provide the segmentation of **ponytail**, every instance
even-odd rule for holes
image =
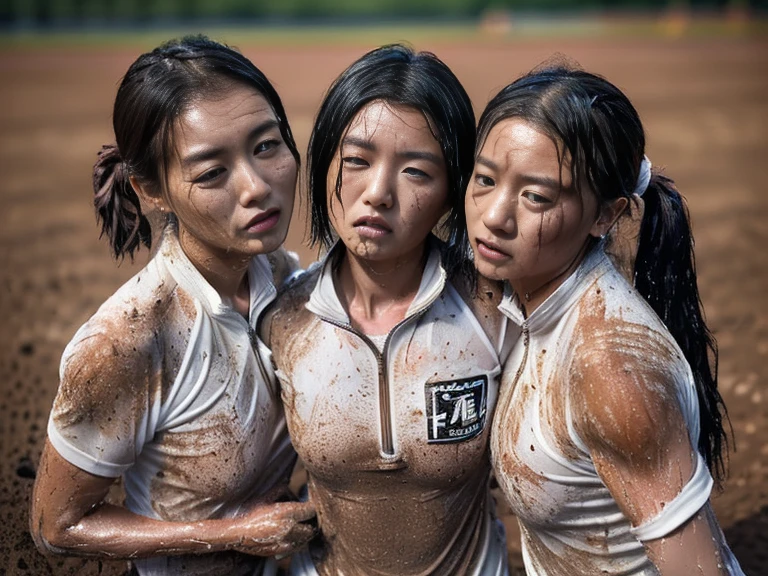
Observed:
[[[116,145],[104,145],[98,154],[98,159],[94,166],[93,173],[94,203],[97,221],[101,223],[100,237],[106,234],[109,239],[112,253],[116,259],[123,259],[126,253],[132,258],[143,243],[148,249],[151,245],[151,229],[148,220],[142,213],[139,198],[130,183],[127,170]]]
[[[718,354],[715,339],[706,325],[697,284],[692,236],[687,208],[673,181],[655,172],[643,196],[645,206],[635,267],[635,287],[649,303],[675,339],[691,367],[695,382],[700,409],[700,422],[699,449],[718,485],[725,478],[728,444],[723,419],[729,422],[726,408],[717,387]]]

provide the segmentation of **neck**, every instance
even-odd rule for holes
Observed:
[[[418,291],[420,285],[426,259],[426,245],[422,244],[410,253],[395,261],[379,262],[365,259],[347,250],[339,267],[337,289],[340,298],[350,317],[352,324],[367,334],[385,334],[395,325],[404,319],[407,311]]]
[[[590,242],[585,242],[574,258],[563,267],[546,277],[526,278],[519,279],[514,281],[510,280],[510,284],[517,295],[524,313],[526,317],[533,313],[578,267],[583,260]]]
[[[208,247],[203,247],[194,239],[182,230],[179,234],[179,243],[185,254],[209,284],[216,290],[223,300],[227,300],[231,302],[236,311],[247,318],[250,307],[250,294],[247,275],[247,271],[251,256],[238,253],[224,252],[213,250]]]

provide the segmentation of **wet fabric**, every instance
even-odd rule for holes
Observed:
[[[514,295],[507,292],[499,309],[524,330],[524,337],[517,342],[505,367],[491,441],[494,472],[521,527],[524,561],[528,575],[621,574],[657,574],[640,539],[656,539],[670,534],[707,504],[713,482],[702,456],[696,452],[693,475],[676,498],[656,516],[645,519],[642,525],[633,528],[594,468],[589,450],[575,429],[568,388],[573,373],[571,362],[590,347],[601,346],[621,348],[623,356],[639,364],[657,363],[675,384],[671,401],[676,401],[685,421],[692,447],[699,444],[699,411],[693,376],[680,350],[655,313],[613,267],[600,246],[587,255],[580,268],[526,319]],[[717,526],[713,530],[732,574],[742,574]],[[596,315],[611,322],[610,329],[585,329],[585,317]],[[624,369],[643,372],[632,364]]]
[[[317,509],[323,539],[292,563],[292,574],[446,575],[451,574],[503,575],[507,573],[505,539],[495,524],[488,491],[490,468],[487,437],[496,400],[505,323],[495,311],[501,291],[475,299],[463,298],[451,282],[447,282],[435,241],[432,245],[419,290],[403,321],[390,331],[380,352],[372,341],[352,328],[336,293],[332,269],[343,246],[339,243],[323,262],[293,285],[277,302],[270,337],[293,443],[309,473],[309,494]]]
[[[117,291],[78,331],[63,353],[60,371],[61,383],[48,424],[49,441],[61,456],[83,470],[102,477],[123,477],[127,508],[137,514],[168,521],[188,521],[235,516],[249,501],[286,479],[295,458],[288,436],[267,348],[253,336],[259,314],[274,299],[273,272],[266,256],[255,257],[247,268],[250,285],[250,319],[246,322],[208,283],[180,249],[175,233],[167,232],[157,253],[144,269]],[[134,561],[140,574],[252,574],[261,570],[265,560],[233,552],[199,556],[156,558]],[[122,355],[129,359],[144,354],[151,358],[151,373],[137,375],[135,389],[119,391],[109,386],[84,390],[78,374]]]

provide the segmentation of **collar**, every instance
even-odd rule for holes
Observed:
[[[169,226],[164,233],[158,252],[174,280],[188,293],[211,315],[220,317],[238,314],[232,307],[228,299],[224,299],[209,283],[189,259],[181,247],[176,230]],[[276,289],[273,283],[271,268],[265,255],[257,255],[250,260],[247,272],[249,281],[250,297],[249,324],[254,328],[260,314],[276,296]]]
[[[522,327],[527,328],[530,334],[546,330],[561,319],[575,304],[582,296],[595,279],[605,273],[611,265],[600,243],[588,253],[577,268],[549,297],[525,319],[518,295],[514,293],[508,283],[505,283],[505,292],[498,309],[511,320]]]
[[[347,313],[340,301],[334,284],[333,270],[335,262],[343,253],[346,248],[342,242],[337,241],[320,264],[319,278],[316,285],[311,294],[306,306],[309,311],[317,315],[345,325],[350,325],[350,321]],[[431,305],[441,295],[446,283],[446,272],[442,266],[438,240],[431,236],[427,240],[427,249],[429,253],[418,290],[406,313],[406,318],[416,315]]]

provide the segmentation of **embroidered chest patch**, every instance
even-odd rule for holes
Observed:
[[[484,374],[463,379],[429,383],[425,384],[425,394],[427,417],[427,433],[428,443],[443,443],[467,440],[481,433],[485,426],[488,378]]]

